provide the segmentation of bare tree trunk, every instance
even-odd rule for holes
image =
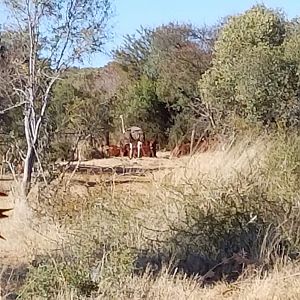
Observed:
[[[34,142],[33,132],[36,125],[35,122],[35,117],[32,113],[32,107],[28,105],[25,109],[24,125],[25,133],[27,144],[27,150],[25,159],[24,164],[23,176],[22,185],[22,196],[26,197],[28,194],[30,190],[31,186],[31,182],[33,167],[35,156],[34,146],[35,140]],[[33,100],[31,100],[31,103],[33,103]]]
[[[2,155],[2,159],[1,166],[0,174],[1,176],[4,175],[5,171],[5,155]]]
[[[34,147],[32,145],[31,147],[27,149],[27,152],[24,164],[24,168],[22,184],[22,188],[23,196],[27,196],[30,190],[31,186],[31,181],[33,168],[35,157]]]
[[[194,124],[191,136],[190,151],[190,156],[192,153],[193,148],[195,133],[195,126]]]
[[[120,115],[121,120],[122,132],[124,135],[125,131],[125,127],[123,115]]]

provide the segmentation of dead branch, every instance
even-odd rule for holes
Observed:
[[[22,102],[16,104],[2,110],[0,110],[0,115],[5,113],[18,107],[22,106],[26,103],[27,103],[26,101],[22,101]]]

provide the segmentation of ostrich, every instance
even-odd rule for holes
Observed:
[[[129,127],[129,128],[125,130],[123,115],[120,115],[121,120],[122,124],[122,131],[123,135],[122,140],[122,144],[125,144],[123,145],[129,144],[130,148],[129,155],[130,159],[132,158],[133,154],[133,145],[136,144],[137,146],[138,155],[136,156],[140,157],[140,156],[142,145],[145,139],[145,136],[143,130],[139,127],[135,126]]]

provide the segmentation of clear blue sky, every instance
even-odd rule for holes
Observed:
[[[262,1],[240,0],[207,0],[203,1],[199,0],[115,0],[115,15],[112,21],[114,26],[113,31],[114,37],[112,41],[106,45],[106,50],[110,50],[122,44],[122,37],[126,34],[134,33],[141,25],[153,27],[173,21],[177,21],[190,22],[196,25],[201,25],[205,24],[210,25],[215,23],[223,17],[234,14],[241,13],[257,3],[263,3],[270,8],[281,8],[286,14],[289,19],[300,15],[300,0],[268,0]],[[91,62],[85,64],[85,66],[98,67],[102,66],[110,60],[109,56],[99,54],[93,58]]]

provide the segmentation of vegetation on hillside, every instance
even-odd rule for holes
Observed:
[[[46,117],[47,130],[43,132],[50,144],[62,139],[63,133],[70,132],[86,135],[90,134],[103,139],[110,133],[112,141],[117,142],[121,126],[119,115],[124,116],[126,126],[141,126],[149,137],[157,137],[162,146],[167,145],[171,146],[185,137],[189,138],[192,129],[196,127],[196,134],[200,135],[206,130],[222,132],[228,134],[245,127],[254,126],[269,127],[277,124],[291,128],[298,128],[299,110],[299,34],[299,25],[297,20],[287,20],[282,13],[258,4],[241,15],[227,17],[222,23],[212,27],[196,27],[190,24],[171,23],[152,28],[140,28],[136,34],[125,36],[123,44],[113,52],[113,61],[100,69],[70,69],[61,80],[56,83],[51,94],[52,99]],[[5,122],[0,123],[1,131],[11,138],[11,144],[14,136],[21,140],[25,137],[22,131],[22,114],[16,109],[3,114]],[[18,53],[8,51],[3,59],[13,59]],[[59,154],[54,152],[51,158],[55,160]],[[6,65],[2,65],[4,76],[7,69]],[[2,109],[6,106],[3,94]]]
[[[282,134],[262,135],[248,133],[226,151],[201,154],[190,159],[185,158],[170,170],[156,172],[150,183],[133,183],[127,191],[115,185],[112,189],[103,186],[87,194],[75,195],[73,186],[66,190],[60,186],[57,193],[49,191],[57,188],[56,183],[44,190],[31,204],[35,209],[34,223],[41,233],[46,232],[52,244],[51,251],[47,250],[43,236],[32,230],[32,223],[25,221],[12,227],[14,232],[27,232],[26,238],[31,247],[29,253],[40,252],[23,272],[24,278],[19,280],[17,294],[26,299],[41,297],[56,299],[64,296],[79,299],[90,296],[101,299],[151,298],[155,296],[167,300],[173,292],[187,300],[192,285],[195,289],[193,293],[213,293],[234,289],[236,295],[245,293],[251,284],[265,285],[266,274],[271,274],[268,280],[276,282],[276,272],[284,274],[290,270],[297,275],[300,246],[299,231],[299,153],[300,141],[297,135],[286,137],[284,145]],[[270,299],[281,290],[269,289],[256,293],[258,298]],[[299,290],[295,287],[286,292],[292,298]],[[6,237],[11,240],[13,232],[6,230]],[[211,284],[218,285],[213,289],[207,289]],[[63,239],[58,237],[56,231],[60,231]],[[165,286],[155,290],[164,281]]]
[[[189,136],[193,128],[198,136],[207,131],[233,137],[223,151],[210,152],[172,160],[172,170],[161,170],[145,177],[149,182],[128,184],[128,190],[122,190],[113,182],[108,186],[105,179],[98,188],[88,189],[86,180],[83,192],[77,191],[68,178],[53,179],[49,184],[39,182],[26,202],[17,203],[15,215],[7,221],[11,229],[6,232],[8,241],[13,238],[26,248],[13,253],[31,252],[24,268],[10,270],[12,274],[3,271],[4,292],[9,291],[11,275],[22,273],[12,284],[14,292],[21,298],[80,299],[91,297],[98,299],[200,299],[219,298],[250,299],[296,298],[299,293],[299,267],[300,237],[299,232],[300,148],[299,127],[300,107],[299,88],[300,52],[299,19],[287,20],[281,12],[258,4],[242,14],[226,18],[222,23],[210,28],[176,23],[164,24],[155,28],[140,28],[135,35],[126,36],[123,45],[113,52],[113,61],[100,69],[71,68],[55,83],[49,92],[49,100],[36,149],[44,170],[49,169],[52,163],[61,158],[74,146],[74,141],[67,133],[84,136],[92,135],[100,139],[116,142],[120,131],[120,114],[124,115],[126,126],[137,125],[144,129],[147,137],[156,136],[162,146],[170,147]],[[10,153],[10,163],[26,152],[26,137],[23,126],[24,111],[21,106],[6,110],[10,105],[18,103],[13,88],[4,82],[15,74],[26,74],[26,70],[17,70],[14,62],[19,56],[17,44],[27,45],[23,34],[3,32],[0,69],[3,79],[0,83],[0,132],[4,142],[0,146],[1,154]],[[36,95],[42,95],[45,81],[37,81]],[[18,68],[28,66],[25,60]],[[52,66],[48,63],[47,70],[51,71]]]

